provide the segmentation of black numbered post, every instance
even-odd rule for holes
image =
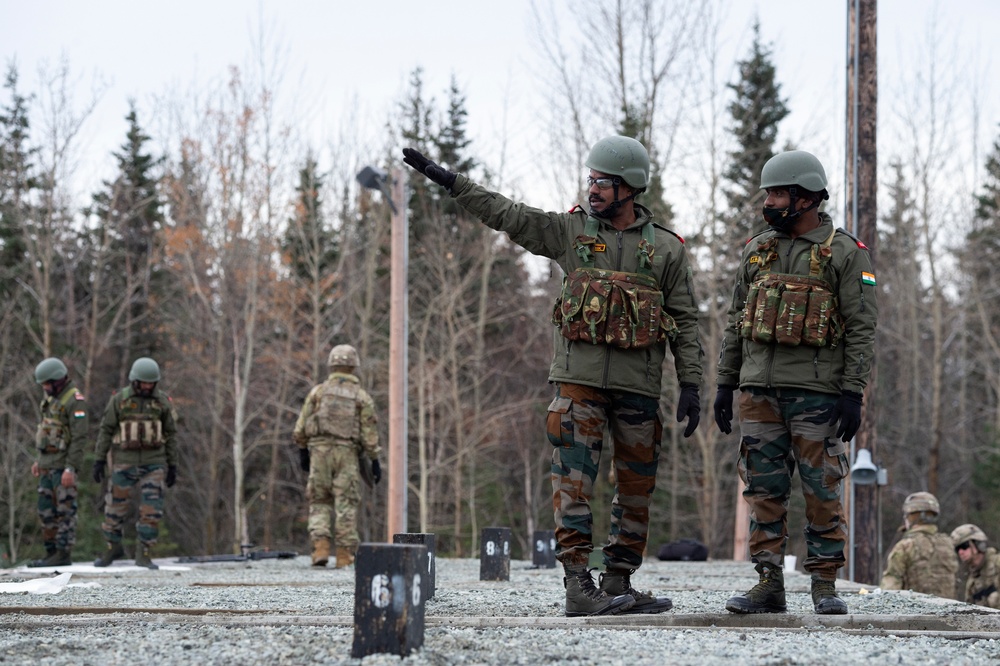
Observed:
[[[556,564],[556,547],[555,532],[552,530],[536,530],[534,533],[534,546],[532,559],[533,565],[539,568],[555,568]]]
[[[414,544],[361,543],[358,549],[355,562],[355,606],[354,635],[351,657],[358,658],[377,653],[389,653],[405,657],[423,645],[425,605],[422,591],[426,557],[426,546]]]
[[[425,559],[426,567],[423,578],[424,586],[424,596],[425,600],[433,599],[436,588],[436,538],[434,534],[430,533],[403,533],[393,535],[393,543],[414,544],[421,544],[427,547],[427,553]]]
[[[487,581],[509,581],[510,565],[510,546],[511,532],[510,528],[500,527],[489,527],[482,530],[480,557],[480,580]]]

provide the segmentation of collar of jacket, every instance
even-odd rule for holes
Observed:
[[[794,240],[802,239],[814,243],[823,243],[830,234],[830,225],[834,224],[831,216],[824,212],[819,212],[820,225],[816,228],[795,238]],[[781,239],[789,239],[790,235],[783,231],[772,231],[772,236]]]

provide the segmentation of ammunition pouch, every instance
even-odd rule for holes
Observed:
[[[662,290],[654,277],[648,275],[584,267],[573,270],[564,280],[562,289],[553,309],[552,323],[560,328],[561,334],[569,340],[611,345],[625,349],[642,349],[676,337],[678,329],[672,317],[664,311]]]
[[[69,436],[68,429],[64,426],[62,422],[55,418],[46,416],[41,421],[36,431],[35,443],[36,447],[40,452],[49,454],[64,451],[68,448]]]
[[[749,289],[740,325],[740,334],[745,339],[764,344],[779,344],[789,346],[807,345],[817,347],[836,346],[843,337],[844,327],[843,320],[838,310],[837,299],[830,284],[821,278],[777,273],[765,273],[752,283]]]
[[[130,418],[122,418],[119,424],[119,429],[112,441],[117,444],[124,450],[158,449],[165,443],[162,430],[162,422],[158,419],[151,418],[147,415],[136,415]]]

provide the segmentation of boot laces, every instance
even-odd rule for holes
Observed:
[[[814,599],[814,602],[818,602],[820,599],[832,597],[837,597],[835,582],[821,579],[817,579],[813,581],[812,588],[812,595]]]
[[[592,568],[590,569],[586,569],[576,574],[576,576],[580,584],[581,591],[588,597],[595,600],[602,596],[603,592],[597,588],[591,573],[596,569]]]

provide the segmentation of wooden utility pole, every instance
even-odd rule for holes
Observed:
[[[877,266],[877,177],[876,166],[877,86],[877,59],[876,36],[877,0],[847,0],[848,12],[846,175],[846,227],[868,246],[873,264]],[[846,500],[854,505],[848,513],[854,517],[850,528],[853,535],[854,552],[847,553],[853,580],[869,584],[878,584],[881,570],[881,553],[879,533],[879,485],[854,485],[848,480],[845,487]],[[866,410],[851,452],[868,448],[877,467],[879,459],[875,416],[872,410],[875,370],[874,364],[864,399]]]
[[[408,419],[407,395],[408,345],[408,230],[406,215],[405,180],[401,169],[397,168],[392,171],[391,199],[394,203],[391,224],[390,326],[389,373],[389,425],[388,468],[387,542],[391,543],[395,534],[407,533],[407,493],[408,471],[407,431]]]

